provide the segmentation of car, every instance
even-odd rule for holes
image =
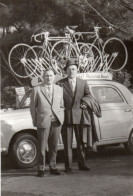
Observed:
[[[93,96],[99,101],[101,108],[102,113],[102,117],[100,119],[93,113],[95,128],[98,140],[93,144],[97,149],[104,146],[111,145],[115,145],[124,144],[125,149],[133,155],[133,94],[123,85],[112,80],[107,74],[103,74],[99,73],[98,74],[94,73],[90,75],[86,73],[77,76],[87,80],[90,90]],[[37,137],[37,129],[32,125],[32,121],[29,108],[29,99],[31,91],[30,89],[24,96],[22,100],[16,110],[12,109],[5,111],[1,113],[1,153],[7,155],[11,155],[14,161],[18,167],[23,168],[34,167],[37,163],[38,152],[37,148],[38,144]],[[58,145],[58,150],[63,150],[63,144],[61,135],[60,134]],[[73,147],[76,148],[76,141],[74,136],[73,143]]]

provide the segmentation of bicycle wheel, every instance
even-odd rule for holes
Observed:
[[[79,65],[80,70],[78,71],[83,72],[89,72],[87,71],[91,72],[100,71],[102,70],[102,55],[98,48],[94,45],[90,43],[85,44],[83,43],[81,47],[80,45],[80,50],[79,63],[80,67]]]
[[[63,73],[63,70],[66,65],[66,62],[68,58],[77,58],[78,54],[76,49],[75,48],[73,44],[67,41],[59,41],[55,43],[52,48],[50,54],[50,60],[53,68],[56,72],[60,74]]]
[[[17,76],[22,78],[26,78],[31,76],[35,71],[36,70],[36,66],[34,62],[34,59],[37,59],[36,54],[32,48],[29,45],[25,44],[21,43],[23,44],[18,44],[13,47],[10,51],[9,53],[8,60],[11,71]]]
[[[109,39],[105,42],[105,43],[103,47],[103,56],[107,56],[106,59],[106,61],[108,69],[112,70],[113,71],[118,71],[122,70],[125,66],[127,62],[128,56],[128,54],[127,49],[125,45],[120,39],[114,37]]]

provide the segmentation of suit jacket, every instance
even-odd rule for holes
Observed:
[[[44,84],[42,84],[39,86],[34,87],[32,91],[31,96],[30,110],[33,122],[33,125],[39,128],[43,128],[50,127],[52,118],[52,115],[53,113],[62,125],[64,121],[64,108],[63,93],[63,89],[57,85],[53,84],[53,101],[51,102],[47,95],[46,90],[44,86]]]
[[[64,124],[80,124],[81,120],[81,117],[82,111],[80,107],[81,103],[81,98],[85,96],[91,96],[90,91],[88,85],[86,81],[78,78],[76,80],[76,86],[75,93],[74,95],[69,84],[68,79],[69,78],[65,78],[57,82],[58,86],[59,84],[63,89],[63,94],[65,110],[65,119]]]

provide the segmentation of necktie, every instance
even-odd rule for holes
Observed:
[[[48,85],[47,90],[48,96],[50,99],[51,101],[52,97],[52,94],[50,85],[49,87]]]
[[[71,82],[71,87],[73,93],[75,90],[75,83],[72,79]]]

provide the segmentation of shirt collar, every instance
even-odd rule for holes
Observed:
[[[45,84],[46,89],[47,88],[50,87],[52,90],[52,85],[47,85]]]
[[[72,81],[76,83],[76,77],[72,79],[68,78],[68,81],[71,82]]]

